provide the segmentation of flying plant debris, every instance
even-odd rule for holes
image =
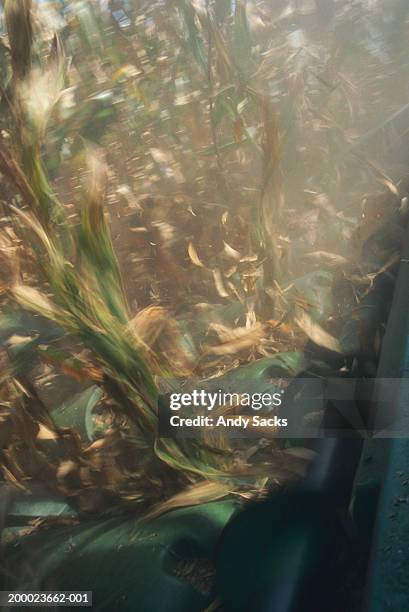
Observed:
[[[7,38],[0,46],[1,109],[0,126],[0,170],[3,176],[0,206],[0,334],[5,348],[0,351],[0,414],[2,443],[1,468],[5,481],[23,489],[40,477],[49,489],[63,494],[84,511],[96,512],[138,507],[150,516],[175,508],[232,496],[252,497],[266,488],[266,477],[279,473],[277,450],[272,442],[262,449],[243,440],[233,443],[222,435],[211,439],[174,440],[157,437],[158,379],[179,390],[191,379],[200,382],[277,355],[299,353],[308,339],[336,353],[343,353],[339,341],[329,330],[331,288],[339,279],[352,288],[344,310],[355,308],[377,278],[374,268],[367,278],[349,257],[351,235],[362,239],[373,234],[370,216],[347,207],[348,201],[359,201],[356,186],[356,161],[337,157],[340,152],[374,117],[362,99],[357,62],[351,65],[348,45],[327,49],[314,30],[303,33],[305,44],[297,49],[287,36],[292,16],[270,3],[166,2],[166,20],[163,2],[137,3],[129,9],[130,19],[117,19],[94,3],[72,2],[66,15],[44,21],[31,0],[4,1]],[[359,53],[378,88],[370,94],[374,106],[390,88],[389,76],[398,71],[380,69],[381,62],[363,40]],[[398,200],[404,194],[381,172],[387,192]],[[359,172],[370,183],[376,164],[370,161]],[[283,359],[281,375],[297,372]],[[291,472],[291,456],[284,459]]]

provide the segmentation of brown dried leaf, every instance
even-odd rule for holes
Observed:
[[[380,182],[384,184],[390,191],[390,192],[399,197],[399,191],[395,184],[388,178],[387,177],[382,179],[381,180]]]
[[[153,508],[148,514],[144,516],[144,520],[150,520],[166,512],[179,508],[207,503],[226,497],[231,491],[231,484],[214,481],[205,481],[197,484],[175,495],[166,501]]]
[[[216,268],[212,271],[212,273],[214,278],[215,286],[217,291],[220,296],[225,298],[229,296],[229,294],[226,289],[224,283],[222,275],[220,269]]]
[[[198,267],[205,268],[206,266],[202,263],[192,242],[189,242],[188,249],[188,254],[193,264],[197,266]]]
[[[295,322],[310,339],[318,345],[338,353],[342,353],[342,349],[339,341],[326,331],[317,323],[303,310],[299,309],[298,314],[295,318]]]
[[[129,330],[140,340],[151,348],[162,332],[169,319],[169,315],[165,308],[157,306],[149,306],[138,313],[129,323]]]
[[[265,326],[260,323],[256,323],[253,327],[249,328],[243,327],[232,329],[219,324],[212,324],[211,329],[213,329],[217,334],[222,343],[215,346],[206,346],[204,349],[204,354],[223,355],[236,353],[242,350],[250,348],[258,344],[265,335]]]
[[[224,248],[223,253],[226,257],[235,261],[240,261],[240,253],[225,242],[224,243]]]
[[[135,316],[129,324],[129,329],[143,349],[147,351],[147,358],[153,371],[161,372],[160,363],[166,361],[176,376],[190,373],[197,358],[193,354],[190,346],[181,332],[177,324],[169,315],[166,309],[156,306],[151,306],[144,309]]]
[[[348,260],[344,257],[340,255],[333,253],[325,251],[314,251],[316,252],[307,253],[304,257],[309,261],[323,265],[327,265],[330,267],[335,267],[348,264]]]
[[[50,319],[55,320],[59,318],[57,311],[46,295],[35,288],[25,285],[16,283],[13,287],[12,292],[17,301],[26,308],[36,311]]]
[[[54,440],[58,439],[58,435],[53,431],[44,425],[40,423],[39,424],[39,429],[37,435],[37,439],[42,440]]]

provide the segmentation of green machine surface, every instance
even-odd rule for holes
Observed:
[[[210,568],[216,543],[222,529],[237,507],[233,501],[206,504],[193,508],[176,510],[143,524],[134,517],[125,516],[95,521],[85,521],[78,525],[48,529],[19,539],[17,544],[10,543],[6,548],[6,560],[9,577],[4,588],[11,589],[15,588],[68,591],[93,591],[93,610],[117,610],[145,612],[193,612],[205,609],[212,601],[212,576]]]

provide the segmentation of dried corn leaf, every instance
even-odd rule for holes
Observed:
[[[223,252],[226,257],[235,261],[240,261],[240,253],[225,242],[224,243],[224,248]]]
[[[48,297],[37,289],[29,286],[17,283],[12,287],[12,293],[19,303],[26,308],[33,310],[52,320],[57,320],[60,318],[60,314]]]
[[[214,346],[206,346],[204,349],[204,354],[222,355],[233,354],[252,347],[256,345],[264,338],[266,330],[265,326],[260,323],[256,323],[252,328],[243,327],[231,329],[219,324],[213,324],[211,327],[218,335],[222,343]]]
[[[229,294],[226,289],[224,283],[222,275],[220,269],[216,268],[212,271],[216,289],[219,295],[224,298],[229,297]]]
[[[308,313],[303,310],[299,309],[296,317],[295,318],[295,322],[300,328],[314,343],[337,353],[342,353],[342,349],[338,340],[326,331],[317,323],[312,319]]]
[[[163,503],[156,506],[148,514],[144,516],[144,520],[150,520],[166,512],[179,508],[207,503],[221,499],[230,494],[231,490],[231,484],[214,481],[205,481],[192,486],[184,491],[175,495]]]
[[[335,267],[342,266],[348,264],[348,260],[344,257],[338,254],[333,253],[325,251],[316,251],[314,252],[308,253],[303,257],[308,261],[322,265],[326,265],[330,267]]]
[[[198,267],[205,268],[205,266],[200,259],[194,246],[192,242],[189,242],[188,249],[188,254],[193,264],[197,266]]]

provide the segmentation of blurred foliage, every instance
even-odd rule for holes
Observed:
[[[396,240],[371,251],[371,260],[362,261],[362,249],[390,215],[398,210],[406,190],[397,182],[408,162],[400,156],[406,139],[398,124],[405,116],[407,63],[403,62],[406,10],[402,3],[354,2],[294,2],[254,0],[62,1],[36,4],[4,0],[5,35],[0,42],[1,113],[0,120],[0,170],[3,176],[0,230],[0,295],[2,300],[1,421],[5,434],[1,461],[4,479],[21,489],[39,478],[54,492],[62,493],[85,512],[110,511],[127,506],[167,508],[211,500],[241,491],[250,496],[262,492],[274,468],[273,454],[247,453],[226,440],[173,440],[156,437],[158,391],[178,388],[188,379],[199,381],[220,375],[235,376],[235,367],[250,364],[247,374],[237,371],[238,383],[255,371],[253,362],[263,358],[280,361],[280,375],[295,375],[307,340],[332,352],[343,352],[337,337],[343,318],[353,311],[373,284],[377,271],[388,267],[396,250]],[[341,311],[337,311],[332,289],[341,280],[345,288]],[[56,418],[59,405],[76,412],[74,420]]]

